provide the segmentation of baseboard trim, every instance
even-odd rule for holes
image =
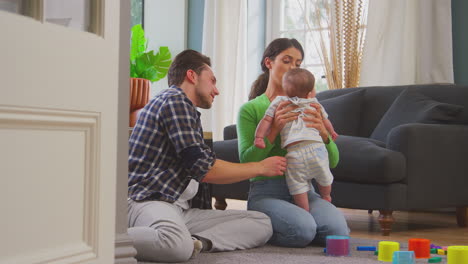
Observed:
[[[127,233],[122,233],[124,234],[116,234],[115,241],[115,264],[137,264],[137,260],[134,257],[136,256],[137,252],[135,248],[133,246],[133,242],[130,238]]]

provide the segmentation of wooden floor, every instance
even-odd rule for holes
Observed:
[[[371,215],[365,210],[360,210],[344,209],[340,208],[344,214],[350,228],[352,237],[379,240],[385,240],[401,242],[407,242],[409,238],[423,238],[430,239],[431,243],[442,246],[459,245],[468,245],[468,228],[461,228],[457,226],[455,212],[394,212],[395,223],[392,228],[392,233],[388,236],[381,236],[378,220],[379,212],[375,211]],[[227,209],[246,209],[246,201],[232,200],[227,200],[228,205]]]

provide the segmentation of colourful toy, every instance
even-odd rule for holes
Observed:
[[[397,251],[393,252],[392,264],[415,264],[415,256],[413,251]]]
[[[414,251],[415,253],[415,257],[419,259],[420,258],[430,258],[430,240],[426,239],[412,238],[408,240],[408,250],[410,251]]]
[[[440,257],[433,257],[428,259],[428,263],[438,263],[442,261],[442,258]]]
[[[447,258],[448,264],[455,264],[468,263],[468,246],[449,246],[447,252]]]
[[[376,250],[375,252],[374,250],[374,255],[378,256],[378,250]]]
[[[378,260],[381,261],[392,262],[393,257],[393,253],[400,250],[400,245],[398,242],[388,241],[380,241],[378,247]]]
[[[446,251],[442,249],[437,249],[437,254],[440,255],[446,255]]]
[[[436,248],[431,248],[430,251],[431,254],[437,254],[438,249]]]
[[[326,237],[326,252],[327,256],[348,256],[350,255],[350,251],[349,236],[338,236],[332,235]]]
[[[376,247],[372,246],[357,246],[357,250],[360,251],[376,251]]]
[[[430,244],[430,248],[433,249],[433,248],[438,249],[444,249],[440,246],[434,245],[435,244]]]

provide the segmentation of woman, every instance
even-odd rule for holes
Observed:
[[[289,247],[304,247],[312,242],[324,245],[326,235],[349,235],[349,230],[343,215],[337,208],[327,201],[322,199],[313,189],[308,192],[310,208],[309,212],[295,205],[292,197],[289,193],[284,174],[273,178],[259,177],[251,179],[250,190],[248,202],[248,209],[263,212],[271,218],[273,229],[273,235],[269,242],[275,245]],[[241,162],[259,161],[271,156],[285,156],[286,152],[281,146],[279,133],[284,124],[297,118],[298,113],[288,113],[292,106],[288,106],[288,102],[279,103],[269,134],[265,138],[266,147],[262,149],[257,148],[253,145],[257,125],[263,116],[270,103],[278,96],[285,95],[281,84],[283,75],[287,71],[293,68],[300,67],[304,54],[301,44],[296,39],[279,38],[271,42],[264,52],[261,64],[263,72],[254,83],[249,97],[250,101],[241,107],[237,124],[237,130],[239,141],[239,150]],[[330,167],[336,166],[338,159],[338,151],[336,146],[329,136],[320,116],[320,110],[307,113],[312,117],[303,117],[310,127],[318,129],[329,153]],[[319,110],[320,105],[312,105]]]

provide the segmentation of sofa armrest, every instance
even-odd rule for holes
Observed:
[[[387,148],[393,150],[403,153],[406,159],[406,183],[408,186],[408,204],[410,208],[419,209],[431,207],[446,207],[468,205],[468,196],[466,190],[466,186],[468,186],[468,162],[466,157],[468,156],[468,126],[460,125],[428,124],[421,124],[407,124],[396,127],[391,130],[387,138]]]
[[[222,160],[236,163],[240,163],[238,149],[238,140],[236,139],[232,139],[228,140],[218,141],[213,142],[213,149],[215,153],[217,158]]]
[[[247,200],[248,196],[250,183],[248,179],[240,182],[229,184],[212,184],[212,194],[216,199],[215,208],[224,210],[226,207],[225,200],[219,200],[225,198],[232,199]],[[223,160],[236,163],[240,163],[239,159],[238,146],[238,139],[228,139],[230,140],[217,141],[213,143],[213,148],[216,154],[216,158]],[[230,128],[235,130],[235,124]]]

